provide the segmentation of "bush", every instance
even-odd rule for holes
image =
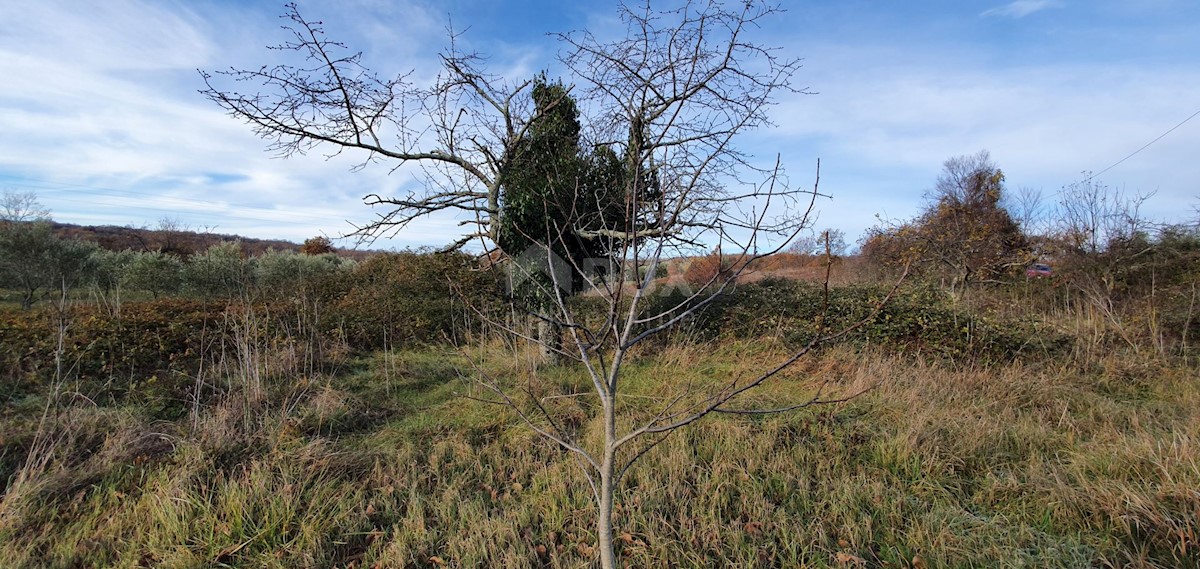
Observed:
[[[354,262],[339,257],[331,253],[317,254],[298,254],[291,252],[269,251],[256,259],[255,267],[255,281],[260,289],[268,293],[285,293],[296,295],[300,293],[310,295],[320,288],[322,283],[336,273],[352,267]]]
[[[126,303],[119,315],[112,315],[96,305],[74,305],[63,316],[66,323],[62,358],[64,369],[70,376],[84,381],[99,380],[115,388],[130,382],[112,383],[109,379],[143,380],[168,371],[189,372],[197,366],[204,352],[214,346],[203,345],[206,339],[220,338],[224,306],[189,300],[172,299],[138,303]],[[4,384],[14,386],[32,380],[46,380],[54,375],[60,316],[56,310],[47,308],[26,312],[0,311],[0,367],[5,370]]]
[[[700,287],[711,281],[723,281],[735,272],[746,262],[742,256],[723,255],[719,252],[713,252],[708,255],[696,258],[691,261],[684,273],[684,280],[693,287]]]
[[[160,295],[175,293],[181,286],[183,262],[180,258],[172,254],[155,251],[139,253],[132,259],[124,269],[121,279],[121,285],[128,289],[149,292],[157,299]]]
[[[240,244],[236,242],[226,242],[210,247],[205,253],[192,256],[187,264],[183,266],[182,277],[184,289],[192,294],[207,298],[226,298],[247,292],[253,283],[253,264],[251,260],[244,257]]]
[[[361,263],[347,276],[341,296],[333,310],[344,325],[349,343],[356,348],[373,349],[415,342],[436,342],[445,339],[459,340],[482,326],[479,315],[493,310],[499,297],[497,279],[489,272],[481,270],[473,257],[459,253],[434,254],[430,253],[405,252],[377,255]]]
[[[1060,353],[1068,344],[1068,338],[1032,323],[999,323],[954,308],[949,298],[933,288],[922,287],[901,290],[869,321],[840,340],[861,346],[875,346],[902,353],[917,352],[953,358],[984,360],[1010,360],[1026,353]],[[692,332],[705,339],[724,336],[742,339],[771,338],[791,346],[801,347],[816,337],[823,327],[826,333],[835,332],[863,321],[885,297],[889,290],[872,284],[830,288],[827,307],[822,288],[818,285],[786,279],[765,279],[757,283],[741,285],[714,302],[689,323]],[[664,298],[661,302],[679,302],[673,298]]]

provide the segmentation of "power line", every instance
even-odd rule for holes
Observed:
[[[1185,124],[1200,114],[1200,109],[1188,117],[1165,132],[1128,155],[1100,171],[1092,174],[1079,183],[1086,183],[1112,169],[1141,152],[1147,148],[1168,135],[1172,132]]]

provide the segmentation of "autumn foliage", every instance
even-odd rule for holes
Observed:
[[[300,248],[300,253],[308,255],[318,255],[332,253],[336,251],[332,244],[331,240],[327,237],[323,236],[315,236],[304,241]]]
[[[684,278],[687,283],[695,287],[700,287],[710,283],[721,282],[731,277],[749,262],[744,256],[725,255],[718,251],[714,251],[708,255],[696,258],[691,261],[684,273]]]
[[[927,276],[945,282],[953,292],[961,292],[978,283],[994,279],[1023,266],[1029,260],[1026,237],[1001,203],[1004,193],[1004,173],[991,161],[987,151],[975,155],[955,157],[946,161],[929,205],[914,221],[889,227],[877,227],[870,232],[863,245],[862,254],[880,265],[896,267],[912,264]]]

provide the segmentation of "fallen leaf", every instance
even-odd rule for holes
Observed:
[[[927,565],[925,561],[919,555],[915,555],[912,560],[912,566],[916,569],[927,569]]]
[[[864,559],[855,555],[844,552],[837,552],[835,556],[837,562],[844,565],[845,564],[852,563],[857,566],[865,566],[866,562]]]
[[[429,562],[439,566],[445,565],[447,563],[443,559],[438,556],[432,556],[429,558]]]

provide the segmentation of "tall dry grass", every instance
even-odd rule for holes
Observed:
[[[783,401],[809,392],[826,379],[839,390],[874,389],[845,405],[770,419],[716,418],[668,439],[635,466],[619,500],[620,556],[630,566],[911,566],[915,561],[929,567],[1183,567],[1199,563],[1200,469],[1195,451],[1200,432],[1200,392],[1191,370],[1162,362],[1135,362],[1116,356],[1091,362],[974,367],[838,348],[824,353],[759,395],[761,402]],[[57,432],[87,433],[59,447],[63,455],[39,476],[37,490],[3,497],[7,515],[0,531],[0,555],[13,567],[128,566],[179,567],[588,567],[595,558],[591,494],[571,459],[491,407],[455,396],[466,361],[441,349],[384,353],[358,362],[349,374],[307,377],[271,374],[230,389],[263,389],[261,398],[229,393],[206,403],[198,421],[155,422],[134,408],[77,407],[63,417]],[[716,348],[676,347],[645,357],[630,370],[629,387],[649,409],[665,380],[746,373],[776,351],[753,343],[730,343]],[[493,345],[472,355],[495,373],[534,383],[546,396],[573,394],[580,386],[568,367],[530,374],[526,359],[504,356]],[[595,428],[594,409],[582,398],[566,396],[556,410],[586,430]]]

